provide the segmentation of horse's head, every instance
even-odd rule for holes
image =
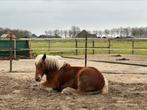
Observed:
[[[58,71],[65,63],[65,62],[62,57],[58,56],[49,56],[45,54],[43,55],[38,55],[35,60],[36,71],[35,76],[35,80],[39,82],[40,82],[44,74],[48,75],[52,72],[54,71]]]
[[[36,81],[40,82],[42,78],[46,71],[46,63],[45,65],[46,54],[42,55],[38,55],[35,60],[35,68],[36,66],[35,79]]]

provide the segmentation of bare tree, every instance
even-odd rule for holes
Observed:
[[[139,36],[140,37],[145,33],[143,28],[132,28],[132,35],[138,37]]]
[[[97,35],[98,33],[97,29],[96,31],[95,29],[92,33]]]
[[[110,33],[111,32],[107,29],[104,30],[105,37],[109,37],[108,36]]]
[[[63,36],[64,35],[64,31],[62,30],[60,30],[59,33],[60,36]]]
[[[50,35],[50,37],[53,33],[53,31],[51,30],[46,31],[45,32],[44,31],[45,35]]]
[[[64,37],[67,38],[68,32],[69,31],[65,30],[62,32],[64,33]]]
[[[124,31],[125,37],[129,36],[129,32],[128,28],[124,28]]]
[[[73,38],[77,36],[76,35],[80,32],[80,28],[77,26],[72,26],[71,29],[72,36]]]
[[[119,30],[119,36],[122,37],[123,37],[124,31],[122,27],[120,27]]]
[[[55,31],[54,29],[54,36],[59,36],[60,32],[57,28]]]
[[[111,37],[115,37],[115,29],[114,28],[110,30],[110,33]]]
[[[72,35],[72,31],[70,29],[68,32],[68,35],[71,39]]]
[[[98,37],[102,37],[102,31],[97,31],[97,33]]]

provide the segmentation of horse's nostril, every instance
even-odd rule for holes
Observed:
[[[38,76],[35,80],[38,82],[42,81],[41,80]]]

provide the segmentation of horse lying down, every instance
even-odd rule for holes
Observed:
[[[45,75],[46,77],[46,81],[42,83],[41,84],[41,88],[45,88],[49,90],[56,90],[61,92],[62,93],[66,93],[67,91],[69,92],[70,90],[78,93],[89,94],[93,94],[98,93],[107,94],[108,92],[108,83],[106,79],[102,74],[102,73],[97,70],[96,68],[92,67],[85,67],[71,66],[70,64],[66,63],[62,57],[58,56],[49,56],[45,54],[43,55],[38,55],[35,60],[36,71],[35,74],[35,79],[38,83],[39,82],[41,81],[43,76]]]

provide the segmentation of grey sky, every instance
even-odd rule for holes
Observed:
[[[124,26],[122,27],[133,26],[147,26],[147,0],[0,0],[0,27],[9,28],[13,28],[26,29],[32,31],[33,33],[40,34],[44,33],[45,30],[62,29],[68,29],[73,25],[79,26],[81,29],[96,30]]]

